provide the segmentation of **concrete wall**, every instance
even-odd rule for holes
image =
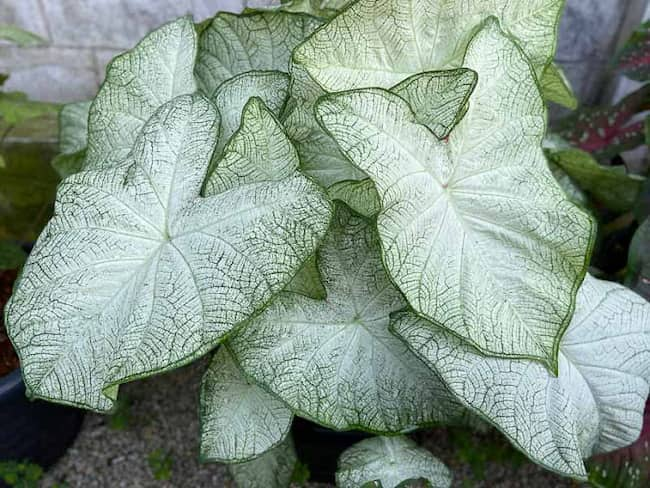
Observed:
[[[0,45],[0,72],[11,72],[12,76],[7,84],[7,88],[25,90],[34,98],[52,101],[69,101],[87,99],[93,96],[104,76],[105,65],[115,54],[130,47],[147,32],[168,20],[190,12],[197,21],[213,15],[217,10],[240,11],[246,0],[0,0],[0,23],[13,23],[36,33],[50,41],[47,47],[24,49]],[[591,103],[598,99],[607,81],[607,63],[616,47],[632,25],[642,18],[648,0],[567,0],[567,8],[561,27],[558,57],[582,100]]]

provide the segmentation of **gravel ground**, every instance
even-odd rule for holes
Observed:
[[[225,467],[217,464],[199,464],[198,459],[198,388],[205,361],[199,362],[166,375],[122,386],[120,397],[129,398],[130,405],[119,418],[87,414],[81,433],[68,453],[45,475],[43,486],[50,487],[54,484],[64,482],[71,488],[104,488],[111,487],[145,488],[234,487]],[[516,487],[535,488],[570,487],[579,485],[560,478],[527,462],[518,467],[507,460],[501,463],[489,462],[485,465],[484,477],[480,482],[474,479],[469,463],[462,461],[457,453],[457,439],[444,428],[418,434],[419,441],[447,464],[455,475],[454,487]],[[168,481],[155,480],[147,458],[155,450],[166,452],[172,461],[171,476]],[[495,444],[495,433],[469,436],[469,444]],[[310,483],[307,488],[325,488],[330,485]]]

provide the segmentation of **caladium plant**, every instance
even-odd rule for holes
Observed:
[[[583,457],[629,445],[639,433],[649,371],[650,306],[630,290],[586,276],[596,223],[556,184],[541,146],[547,127],[545,100],[571,98],[553,59],[562,1],[360,0],[345,6],[343,2],[284,2],[276,8],[218,15],[198,26],[185,17],[159,28],[109,65],[106,80],[94,101],[71,105],[62,112],[61,154],[54,164],[65,179],[58,190],[55,214],[32,251],[7,309],[6,319],[30,396],[105,412],[113,408],[121,383],[173,369],[214,350],[201,387],[201,458],[232,464],[231,473],[241,487],[288,486],[297,459],[289,429],[297,415],[337,430],[360,429],[383,436],[364,441],[342,455],[337,476],[339,486],[397,486],[421,478],[436,486],[450,486],[450,471],[402,434],[436,423],[474,424],[479,417],[493,424],[534,461],[563,475],[586,480]]]

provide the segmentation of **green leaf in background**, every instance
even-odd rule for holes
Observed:
[[[27,253],[23,250],[21,246],[11,241],[0,241],[0,270],[7,270],[19,268],[25,261],[27,257]]]
[[[321,240],[329,223],[329,205],[320,189],[297,171],[298,160],[290,160],[282,167],[269,167],[266,180],[253,179],[247,172],[229,180],[229,188],[212,186],[213,190],[203,197],[200,193],[218,131],[218,115],[213,105],[200,94],[180,96],[162,106],[143,127],[130,154],[120,165],[102,170],[87,170],[65,179],[58,190],[56,215],[33,250],[7,310],[7,330],[21,356],[25,382],[30,395],[106,412],[112,407],[119,383],[176,368],[210,351],[234,326],[256,312],[288,283]],[[278,131],[269,126],[268,133],[253,130],[253,137],[232,144],[224,158],[231,152],[243,153],[236,146],[256,145],[255,155],[267,155],[266,146],[289,143],[275,140]],[[269,113],[255,98],[244,111],[244,127]],[[49,335],[46,345],[33,338]]]
[[[562,169],[578,186],[595,200],[603,205],[609,210],[621,213],[629,211],[634,207],[636,203],[646,179],[637,175],[626,174],[625,167],[604,166],[588,153],[579,149],[572,148],[560,150],[547,150],[548,158]]]
[[[408,312],[395,316],[391,327],[428,365],[436,370],[451,389],[466,406],[492,423],[504,433],[512,443],[541,465],[563,475],[585,480],[587,475],[582,459],[595,454],[611,451],[629,444],[640,434],[650,378],[650,304],[633,292],[615,283],[603,281],[587,276],[579,292],[575,314],[560,346],[559,376],[555,377],[540,365],[528,360],[513,360],[485,357],[456,337]]]
[[[293,55],[294,62],[304,67],[323,89],[333,92],[357,88],[372,87],[389,88],[409,77],[419,73],[460,67],[468,44],[480,23],[490,16],[497,16],[505,29],[517,39],[539,75],[554,58],[557,27],[564,2],[560,0],[511,0],[506,7],[501,0],[470,0],[454,2],[442,2],[438,0],[388,0],[381,2],[374,0],[359,0],[351,5],[297,48]]]
[[[59,177],[51,167],[49,163],[55,151],[53,145],[38,143],[29,144],[5,144],[4,156],[5,160],[5,167],[0,169],[0,240],[12,240],[22,242],[30,242],[35,240],[47,222],[51,214]]]
[[[91,102],[87,101],[68,104],[63,107],[60,113],[59,120],[59,148],[60,154],[52,161],[52,165],[62,178],[64,178],[81,170],[85,160],[88,135],[88,121]]]
[[[160,106],[178,96],[195,92],[194,67],[197,49],[197,34],[190,18],[185,17],[169,23],[148,34],[135,48],[115,58],[108,66],[105,80],[90,108],[88,124],[88,147],[85,169],[100,169],[118,165],[126,158],[145,123]]]
[[[377,88],[328,95],[317,105],[317,117],[350,159],[373,179],[383,204],[378,223],[386,268],[415,310],[487,353],[503,356],[536,358],[555,371],[559,341],[572,316],[578,286],[583,279],[592,244],[594,223],[560,191],[549,170],[540,145],[546,131],[545,108],[533,74],[522,51],[501,30],[496,19],[491,19],[470,43],[464,65],[478,73],[478,82],[467,113],[446,141],[441,141],[417,120],[408,104],[401,97]]]
[[[351,0],[281,0],[279,9],[291,12],[303,12],[318,17],[329,19],[335,15],[348,4],[351,3]]]
[[[574,110],[578,107],[578,101],[569,81],[561,68],[555,63],[551,63],[544,71],[540,81],[543,97],[548,101],[554,102],[567,108]]]
[[[4,40],[22,47],[29,47],[40,46],[46,44],[46,40],[32,33],[12,25],[0,25],[0,40]]]
[[[369,218],[376,216],[381,211],[381,203],[374,184],[371,179],[367,178],[361,181],[347,180],[341,181],[329,187],[328,194],[332,200],[338,200],[344,202],[353,210],[363,216]]]
[[[287,488],[291,481],[296,465],[298,461],[291,436],[287,436],[284,442],[278,446],[257,458],[247,462],[229,465],[229,471],[237,486],[243,488]]]
[[[155,480],[162,481],[166,481],[170,480],[172,475],[173,459],[169,453],[160,448],[157,448],[148,455],[147,460],[150,469]]]
[[[301,295],[285,293],[278,296],[268,308],[245,324],[229,339],[227,345],[245,372],[283,400],[296,414],[339,430],[359,428],[379,433],[399,432],[442,420],[457,420],[463,413],[435,376],[409,352],[405,345],[388,331],[389,314],[404,307],[405,303],[401,295],[390,282],[383,268],[377,234],[371,223],[339,206],[333,223],[318,256],[319,269],[327,294],[326,300],[314,300]]]
[[[641,225],[637,230],[630,245],[627,269],[626,284],[648,300],[650,301],[650,216]]]
[[[304,69],[294,64],[291,68],[291,75],[290,98],[283,112],[282,121],[289,136],[299,152],[303,172],[314,179],[322,186],[326,188],[336,183],[347,180],[362,180],[368,177],[354,166],[341,152],[335,141],[328,135],[318,123],[314,115],[314,106],[317,100],[325,93],[320,87],[307,73]]]
[[[419,123],[426,126],[440,139],[445,139],[465,114],[466,108],[477,82],[477,74],[470,70],[464,69],[416,74],[394,87],[390,90],[407,101],[413,111]]]
[[[414,479],[426,479],[434,488],[446,488],[451,486],[452,476],[448,468],[440,461],[425,449],[418,446],[409,438],[402,436],[396,437],[377,437],[364,440],[344,451],[339,460],[336,476],[336,488],[357,488],[370,482],[380,483],[373,485],[385,488],[396,488],[406,481]]]
[[[643,22],[634,32],[621,50],[616,59],[615,64],[615,68],[631,79],[643,82],[650,80],[650,22]]]
[[[236,15],[222,12],[216,15],[208,27],[201,33],[196,64],[196,75],[200,89],[206,94],[211,97],[220,85],[235,76],[250,71],[275,71],[288,72],[291,53],[295,46],[301,42],[322,23],[319,19],[306,15],[271,11]]]
[[[292,412],[278,399],[247,378],[233,359],[225,347],[221,347],[214,356],[204,376],[201,388],[200,411],[201,433],[201,459],[205,462],[244,462],[258,457],[282,442],[289,432],[293,417]]]
[[[58,105],[44,102],[30,101],[25,93],[17,92],[0,92],[0,117],[7,125],[12,126],[19,125],[31,119],[34,119],[52,113],[56,113],[59,109]]]

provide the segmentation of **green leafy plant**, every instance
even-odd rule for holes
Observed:
[[[574,96],[553,61],[562,0],[513,0],[504,9],[497,1],[359,0],[343,7],[342,2],[289,2],[239,15],[221,13],[197,27],[186,17],[162,26],[110,63],[105,81],[94,101],[70,105],[61,113],[61,154],[53,164],[64,180],[58,188],[55,212],[28,259],[6,312],[9,333],[20,355],[29,395],[107,413],[116,408],[121,383],[174,369],[214,350],[201,386],[201,459],[228,463],[239,487],[287,487],[298,465],[290,430],[295,415],[337,430],[361,429],[378,435],[351,448],[340,458],[338,486],[450,486],[451,474],[442,463],[401,434],[436,424],[473,425],[479,417],[491,423],[531,460],[562,475],[586,481],[585,458],[631,444],[639,433],[650,373],[650,305],[628,288],[587,275],[596,235],[596,220],[576,202],[580,189],[567,196],[553,176],[563,172],[567,183],[584,168],[558,157],[552,174],[543,147],[547,126],[546,103],[552,100],[572,105]],[[583,190],[603,200],[618,200],[618,187],[604,193],[593,185]],[[597,169],[591,181],[621,182],[621,176]],[[643,269],[643,253],[636,247],[635,269]]]
[[[43,473],[43,469],[38,465],[28,462],[6,461],[0,461],[0,478],[7,486],[18,488],[37,488],[42,477]]]
[[[160,448],[153,450],[148,456],[147,461],[155,479],[163,481],[170,479],[172,474],[173,460],[172,456],[164,450]]]

